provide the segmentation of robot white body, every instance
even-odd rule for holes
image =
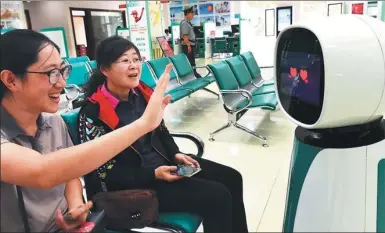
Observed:
[[[369,17],[344,15],[291,26],[281,32],[277,39],[275,69],[276,87],[280,108],[288,118],[299,126],[296,130],[289,180],[283,232],[385,232],[385,122],[382,117],[385,110],[385,23]]]
[[[286,215],[285,223],[287,232],[383,232],[385,221],[385,140],[373,145],[347,149],[325,149],[320,151],[315,157],[311,164],[303,182],[299,195],[288,200],[288,206],[292,207],[297,208],[296,211]],[[298,197],[298,202],[296,207],[294,204]]]

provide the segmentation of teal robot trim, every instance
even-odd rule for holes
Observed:
[[[385,232],[385,159],[381,159],[378,165],[378,176],[377,195],[377,232]]]
[[[297,139],[294,140],[291,168],[289,176],[289,185],[287,190],[288,194],[286,205],[285,219],[283,232],[293,232],[294,224],[298,205],[299,199],[304,182],[307,174],[312,163],[317,155],[322,149],[308,145],[303,143]]]

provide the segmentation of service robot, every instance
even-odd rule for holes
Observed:
[[[295,139],[293,147],[283,228],[283,232],[385,232],[385,122],[382,117],[385,110],[385,23],[370,17],[350,15],[323,18],[290,26],[281,32],[277,38],[275,50],[275,86],[280,108],[288,118],[298,126],[295,131]]]

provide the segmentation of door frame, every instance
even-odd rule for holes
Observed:
[[[84,18],[85,30],[87,41],[87,48],[89,47],[96,48],[96,43],[93,36],[93,31],[91,15],[91,11],[106,12],[117,12],[122,13],[123,26],[127,28],[126,15],[126,9],[119,10],[99,9],[88,8],[70,7],[69,9],[70,13],[71,23],[73,35],[73,40],[75,48],[76,48],[77,44],[73,19],[72,11],[83,11],[85,12],[85,16],[74,16],[77,17],[82,17]],[[87,56],[88,54],[90,58],[92,61],[95,57],[95,51],[87,49]],[[87,25],[92,25],[89,27],[85,26]]]

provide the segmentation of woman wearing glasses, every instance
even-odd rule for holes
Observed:
[[[195,158],[182,154],[163,122],[159,127],[141,137],[117,156],[89,174],[85,175],[85,180],[88,199],[92,199],[97,192],[133,189],[150,189],[155,190],[159,204],[159,212],[187,212],[201,216],[203,220],[204,232],[247,232],[246,216],[243,201],[243,187],[241,174],[232,168],[200,158]],[[79,114],[79,130],[81,141],[85,142],[97,139],[100,135],[109,134],[141,117],[148,103],[147,102],[152,90],[140,81],[142,68],[141,56],[137,47],[131,42],[121,37],[114,36],[101,41],[96,50],[97,67],[86,86],[86,101]],[[183,178],[172,174],[176,164],[201,167],[202,171],[190,178]]]
[[[14,30],[1,35],[0,43],[1,51],[0,76],[1,126],[0,131],[1,149],[1,232],[48,232],[69,231],[76,228],[84,222],[92,203],[83,204],[81,183],[78,178],[92,171],[111,159],[130,145],[139,138],[157,127],[162,119],[164,109],[169,102],[170,96],[163,97],[169,78],[168,69],[157,86],[142,117],[131,123],[109,134],[78,146],[73,146],[64,122],[59,115],[53,114],[58,111],[59,97],[72,68],[63,64],[58,46],[45,36],[39,33],[29,30]],[[72,219],[71,223],[64,220],[63,214],[69,212]]]

